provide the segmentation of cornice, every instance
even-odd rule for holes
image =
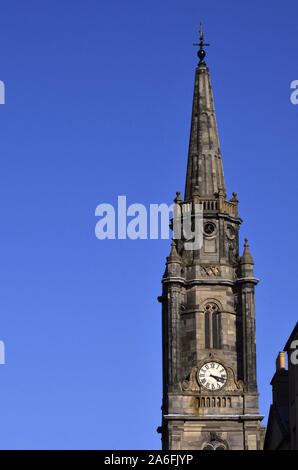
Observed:
[[[218,415],[214,414],[210,415],[203,415],[197,416],[199,415],[176,414],[170,414],[168,415],[163,415],[163,418],[167,420],[178,420],[207,421],[213,420],[220,421],[228,421],[232,420],[237,421],[248,421],[246,420],[255,421],[262,421],[265,416],[259,415],[251,414],[240,414],[222,415]]]
[[[258,284],[260,280],[256,278],[252,277],[246,277],[242,278],[238,278],[236,281],[236,283],[252,283],[256,285]]]
[[[170,276],[162,279],[162,283],[180,283],[187,286],[190,285],[228,285],[232,286],[237,284],[248,283],[252,283],[256,286],[259,282],[259,279],[252,277],[237,278],[233,280],[232,279],[218,278],[208,279],[210,278],[198,278],[187,280],[181,277]]]

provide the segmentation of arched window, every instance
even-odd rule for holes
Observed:
[[[220,329],[220,319],[218,307],[215,303],[208,303],[205,307],[205,349],[220,349],[220,337],[219,333]]]
[[[216,440],[213,440],[208,443],[204,444],[202,450],[227,450],[227,447],[224,442]]]

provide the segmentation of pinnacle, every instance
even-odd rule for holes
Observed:
[[[167,258],[167,262],[181,262],[181,258],[178,253],[176,248],[176,244],[172,238],[171,250],[170,254]]]
[[[249,250],[248,240],[249,239],[245,238],[244,249],[243,255],[241,259],[241,264],[254,264],[254,262],[251,254]]]

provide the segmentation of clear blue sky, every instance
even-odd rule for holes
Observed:
[[[293,295],[297,290],[297,235],[298,107],[290,104],[290,82],[298,79],[297,0],[246,1],[108,0],[0,0],[0,79],[6,83],[6,104],[0,106],[1,252],[0,339],[5,342],[7,364],[0,366],[0,449],[90,449],[160,449],[160,439],[156,431],[161,415],[161,309],[155,298],[162,292],[160,282],[170,245],[169,241],[97,240],[94,234],[96,206],[102,202],[115,203],[118,195],[127,194],[128,203],[170,203],[178,190],[184,190],[196,53],[194,46],[200,21],[204,23],[206,38],[211,44],[207,59],[211,74],[228,192],[237,191],[240,202],[240,216],[245,220],[241,229],[241,243],[247,235],[255,262],[255,275],[262,280],[256,290],[258,370],[261,412],[267,416],[271,397],[270,383],[277,353],[284,345],[297,319],[296,299]]]

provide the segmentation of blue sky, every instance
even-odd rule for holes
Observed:
[[[207,58],[211,74],[228,193],[238,192],[242,219],[241,243],[247,235],[255,262],[255,275],[262,280],[256,290],[258,373],[261,412],[267,417],[271,396],[270,382],[277,353],[284,345],[297,319],[294,294],[297,288],[297,191],[298,107],[290,103],[290,83],[298,78],[297,59],[297,26],[298,4],[295,0],[277,1],[161,1],[29,0],[0,0],[0,79],[6,84],[6,104],[0,106],[1,252],[0,339],[5,342],[7,364],[0,366],[0,449],[159,449],[161,440],[155,430],[161,423],[161,311],[156,299],[161,292],[160,282],[170,245],[168,240],[97,240],[94,234],[96,206],[103,202],[115,204],[119,195],[126,195],[129,203],[171,203],[177,190],[184,191],[196,53],[194,46],[200,21],[204,24],[206,40],[211,43]]]

